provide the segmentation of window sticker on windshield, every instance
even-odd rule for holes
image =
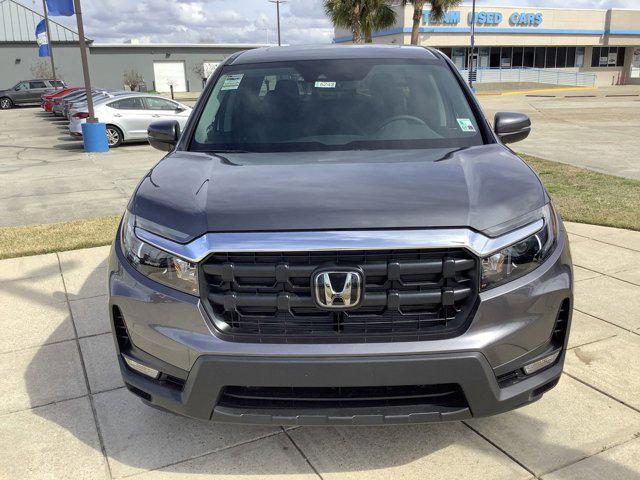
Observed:
[[[315,88],[335,88],[336,86],[336,82],[324,81],[316,81],[315,84]]]
[[[472,123],[470,119],[466,118],[458,118],[457,121],[460,127],[463,132],[476,132],[476,130]]]
[[[221,89],[222,91],[229,90],[237,90],[245,74],[233,74],[228,76],[225,80]]]

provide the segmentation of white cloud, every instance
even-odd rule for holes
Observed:
[[[121,42],[134,37],[146,42],[177,42],[264,43],[268,35],[269,42],[275,42],[277,37],[275,11],[275,5],[264,0],[83,0],[86,36],[100,42]],[[331,43],[333,36],[333,27],[324,14],[323,0],[290,0],[281,7],[281,23],[283,44],[297,44]],[[573,8],[639,8],[640,0],[574,0],[569,6]],[[567,0],[478,0],[478,5],[489,5],[567,7]],[[75,28],[75,18],[59,18],[55,20]]]

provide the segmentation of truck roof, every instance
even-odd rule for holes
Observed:
[[[415,46],[383,45],[370,45],[336,45],[314,46],[268,47],[244,51],[237,55],[229,64],[234,65],[288,61],[314,60],[375,58],[390,59],[430,59],[435,60],[439,58],[432,49]]]

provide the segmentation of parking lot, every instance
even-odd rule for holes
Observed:
[[[145,144],[127,144],[106,154],[90,155],[83,152],[81,143],[67,135],[67,122],[34,108],[23,108],[0,112],[0,180],[3,186],[0,196],[0,226],[49,223],[121,213],[140,178],[162,157],[162,153]],[[640,140],[636,134],[640,124],[640,97],[605,97],[615,91],[630,95],[640,94],[640,87],[630,87],[621,90],[601,89],[597,91],[563,92],[558,97],[498,96],[481,96],[480,100],[490,119],[496,111],[521,111],[531,116],[534,128],[530,138],[514,146],[518,151],[629,178],[640,179],[640,162],[636,161]],[[597,95],[593,98],[573,98],[578,95]]]
[[[495,417],[456,423],[385,427],[304,427],[290,429],[212,424],[179,417],[148,408],[124,388],[117,367],[107,310],[106,281],[108,246],[0,261],[0,367],[4,373],[4,387],[0,393],[0,479],[194,478],[343,478],[526,479],[640,479],[640,314],[640,232],[568,223],[577,281],[574,317],[565,371],[559,386],[533,405]],[[66,135],[66,124],[35,108],[0,111],[0,226],[48,223],[122,213],[140,177],[162,157],[162,153],[144,144],[127,145],[98,156],[83,153],[82,144]],[[512,109],[531,114],[535,131],[528,140],[516,145],[519,151],[633,178],[640,178],[637,129],[640,123],[640,105],[635,97],[607,97],[605,88],[594,98],[502,96],[480,98],[487,113]]]
[[[640,124],[640,87],[636,86],[600,88],[596,90],[572,90],[533,92],[525,94],[479,97],[487,115],[491,119],[496,111],[515,111],[525,113],[531,117],[533,128],[530,137],[512,146],[516,151],[613,175],[640,179],[640,164],[637,160],[637,154],[640,150],[640,138],[637,134]]]

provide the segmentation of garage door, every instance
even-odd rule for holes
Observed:
[[[155,87],[158,92],[169,92],[172,84],[174,88],[174,92],[187,92],[185,65],[184,67],[184,62],[154,62]]]

